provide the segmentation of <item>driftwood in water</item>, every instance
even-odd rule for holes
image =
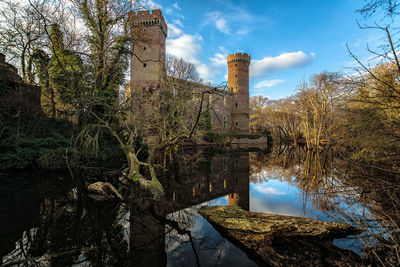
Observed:
[[[88,188],[89,193],[88,195],[95,200],[100,201],[117,199],[122,200],[122,197],[116,188],[111,184],[107,182],[96,182],[94,183],[89,185]]]
[[[248,256],[261,266],[356,266],[362,260],[354,252],[338,248],[332,244],[333,239],[346,237],[347,235],[358,234],[359,230],[347,224],[326,222],[307,218],[251,212],[246,211],[236,207],[204,207],[200,210],[200,214],[204,217],[222,234],[248,254]]]

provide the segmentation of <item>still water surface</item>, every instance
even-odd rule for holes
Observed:
[[[3,265],[73,266],[257,266],[245,253],[222,236],[204,219],[197,213],[202,205],[226,205],[237,206],[250,211],[308,217],[328,221],[345,221],[355,225],[353,218],[372,218],[367,206],[360,203],[359,192],[354,184],[345,184],[338,176],[338,169],[330,155],[308,155],[303,148],[283,147],[274,149],[242,149],[223,151],[193,149],[184,151],[159,175],[166,194],[159,200],[155,200],[147,193],[120,183],[118,179],[109,180],[125,194],[127,200],[121,203],[97,202],[88,197],[83,186],[79,186],[65,175],[53,175],[48,177],[37,177],[27,174],[11,178],[3,175],[1,190],[1,256]],[[363,243],[358,236],[333,241],[335,245],[363,256]]]

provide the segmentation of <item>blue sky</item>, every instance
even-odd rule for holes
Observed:
[[[167,53],[179,56],[196,65],[201,76],[206,81],[212,81],[217,84],[226,80],[227,69],[226,58],[228,54],[239,52],[247,52],[252,56],[250,87],[250,95],[262,95],[274,99],[288,96],[295,93],[296,87],[303,78],[308,79],[311,75],[325,70],[329,71],[350,72],[348,68],[355,65],[354,60],[347,54],[346,42],[353,52],[363,59],[368,59],[369,55],[365,50],[367,43],[374,48],[385,35],[376,30],[360,30],[356,22],[357,19],[362,21],[361,16],[355,11],[363,6],[364,0],[346,0],[324,1],[254,0],[250,1],[230,0],[204,0],[200,1],[166,0],[148,0],[148,5],[152,8],[161,8],[169,27],[169,36],[167,40]]]

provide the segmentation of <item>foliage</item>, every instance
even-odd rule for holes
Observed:
[[[2,117],[1,120],[4,127],[0,137],[0,147],[2,152],[0,155],[0,169],[4,170],[19,169],[38,167],[52,169],[65,168],[65,156],[74,159],[76,158],[75,152],[67,149],[70,147],[70,124],[66,122],[59,122],[51,120],[23,118],[19,118],[16,120],[12,118],[6,118]]]

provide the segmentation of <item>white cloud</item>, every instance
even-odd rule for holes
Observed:
[[[155,9],[162,9],[162,6],[161,5],[157,3],[152,0],[147,0],[146,2],[146,6],[150,9],[154,10]]]
[[[179,36],[184,32],[179,28],[173,24],[167,24],[168,28],[168,36],[172,38]]]
[[[257,185],[253,187],[255,188],[254,189],[260,192],[260,193],[274,195],[285,195],[288,193],[280,191],[272,187],[266,187],[261,185]]]
[[[276,79],[272,80],[265,80],[258,83],[253,87],[258,89],[262,88],[265,88],[272,87],[280,83],[282,83],[286,81],[284,80],[279,79]]]
[[[244,35],[248,34],[249,30],[248,32],[248,29],[239,29],[241,30],[237,30],[236,33],[236,34],[240,35]]]
[[[227,21],[223,18],[219,18],[216,22],[216,27],[219,31],[223,33],[228,34],[230,33],[230,30],[228,26]]]
[[[266,57],[260,60],[252,60],[250,68],[250,77],[257,77],[265,75],[272,72],[287,69],[303,66],[308,64],[312,62],[316,57],[315,53],[311,53],[308,55],[301,51],[297,51],[299,52],[283,53],[276,57]]]
[[[197,55],[202,51],[200,42],[202,41],[202,37],[199,35],[194,35],[184,34],[179,37],[174,39],[167,39],[167,53],[182,58],[186,61],[196,64],[200,64],[200,62],[197,58]]]
[[[202,79],[206,82],[212,82],[215,72],[212,68],[213,64],[205,64],[200,61],[198,57],[201,53],[202,49],[201,43],[203,39],[200,35],[192,35],[184,33],[180,36],[173,39],[168,38],[167,41],[167,48],[166,46],[167,53],[181,58],[188,62],[193,63],[196,67],[200,77]]]
[[[213,56],[215,57],[211,57],[210,60],[213,65],[217,67],[223,66],[226,67],[227,65],[227,55],[222,53],[217,53]]]
[[[201,63],[197,64],[196,65],[197,70],[199,73],[199,75],[201,79],[207,83],[213,83],[215,82],[211,79],[214,77],[214,73],[213,73],[212,69],[210,69],[208,65]]]
[[[173,19],[173,23],[181,27],[183,27],[183,26],[182,22],[178,19],[174,20]]]
[[[166,14],[172,14],[173,12],[174,11],[170,8],[166,8],[165,10]]]
[[[173,3],[173,7],[177,9],[177,10],[181,10],[181,9],[176,1],[174,5]]]
[[[225,18],[222,17],[220,12],[216,12],[207,13],[206,15],[207,19],[206,24],[215,24],[215,27],[221,32],[226,34],[230,34],[231,31],[227,22]]]
[[[227,51],[223,48],[225,47],[219,47],[219,49],[220,51],[214,54],[214,56],[209,58],[210,64],[207,65],[208,71],[210,73],[210,77],[214,77],[214,75],[221,73],[227,70]],[[223,79],[227,80],[227,74],[226,77]]]

